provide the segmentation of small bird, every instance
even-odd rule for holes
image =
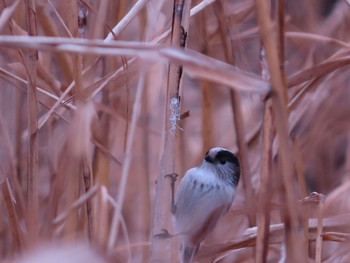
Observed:
[[[240,163],[237,157],[231,152],[223,148],[216,147],[207,152],[202,162],[199,166],[189,169],[185,174],[179,185],[175,199],[174,216],[175,228],[178,234],[181,235],[182,241],[181,253],[180,258],[183,263],[192,263],[198,251],[201,242],[213,231],[219,220],[229,209],[232,203],[239,180],[240,176]]]

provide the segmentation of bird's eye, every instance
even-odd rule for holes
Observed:
[[[226,163],[226,159],[222,158],[224,159],[220,159],[220,164],[224,165]]]

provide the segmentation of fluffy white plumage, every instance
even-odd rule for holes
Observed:
[[[209,151],[200,165],[187,171],[180,183],[177,192],[175,202],[176,207],[175,218],[175,225],[176,233],[180,234],[182,238],[182,249],[181,258],[183,263],[188,263],[192,261],[198,250],[200,244],[215,227],[218,221],[229,209],[233,200],[237,183],[240,175],[240,166],[237,157],[227,150],[222,148],[216,147]]]

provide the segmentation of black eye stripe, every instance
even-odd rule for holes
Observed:
[[[219,159],[220,164],[225,164],[226,162],[226,158],[223,158]]]
[[[217,159],[221,162],[221,160],[225,160],[226,161],[234,164],[238,167],[240,167],[239,161],[237,157],[233,154],[231,152],[224,150],[222,150],[217,153],[216,158]]]

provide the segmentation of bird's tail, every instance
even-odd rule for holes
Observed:
[[[182,248],[181,255],[181,259],[182,263],[192,263],[196,254],[197,254],[199,247],[199,245],[193,246],[188,245],[184,245]]]

